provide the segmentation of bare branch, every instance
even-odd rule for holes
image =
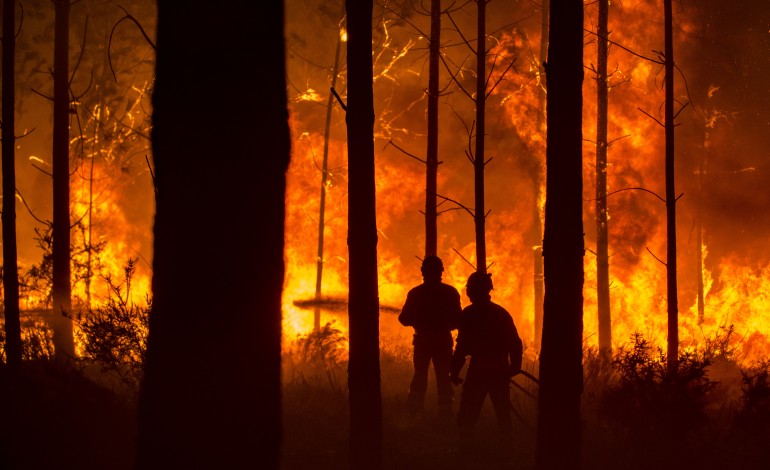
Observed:
[[[637,109],[655,121],[662,127],[665,127],[665,124],[661,122],[661,121],[639,107],[637,107]]]
[[[390,145],[394,147],[400,151],[404,154],[415,159],[416,160],[420,161],[422,163],[427,165],[427,161],[408,152],[397,145],[391,140],[383,147],[383,150],[389,146]]]
[[[139,29],[145,40],[153,49],[157,53],[157,47],[149,37],[142,26],[137,19],[130,14],[126,9],[119,5],[118,6],[125,14],[125,16],[116,22],[110,33],[107,49],[108,51],[108,62],[115,81],[117,82],[117,78],[111,59],[111,45],[114,33],[120,23],[126,20],[132,21]]]
[[[646,245],[645,248],[651,255],[655,259],[662,264],[662,265],[667,267],[667,263],[658,258]]]
[[[667,201],[656,193],[648,189],[641,187],[628,187],[630,188],[625,188],[610,192],[602,198],[594,199],[583,199],[586,201],[595,201],[606,198],[612,195],[622,192],[632,190],[638,190],[650,193],[660,200],[665,203]]]
[[[145,159],[150,173],[153,184],[154,193],[157,198],[157,192],[156,179],[148,155],[145,155]]]
[[[81,49],[80,53],[74,65],[71,69],[71,73],[70,78],[68,82],[68,87],[72,88],[71,85],[74,80],[76,72],[79,67],[83,57],[85,51],[85,47],[87,35],[88,19],[88,15],[86,15],[85,19]]]
[[[453,248],[453,251],[458,254],[461,258],[462,259],[475,271],[477,270],[475,266],[462,255],[457,249]]]
[[[465,37],[459,27],[456,23],[452,17],[450,12],[445,10],[447,17],[449,18],[455,29],[458,33],[463,41],[463,42],[471,51],[474,55],[477,54],[476,50],[470,45],[470,41],[466,38]]]
[[[457,77],[462,69],[459,67],[455,75],[450,75],[451,79],[456,83],[461,91],[470,99],[475,102],[475,100],[472,96],[457,79]],[[450,71],[449,65],[447,64],[446,60],[443,55],[444,54],[439,54],[439,57],[442,61],[448,71]],[[465,62],[463,60],[463,65]]]
[[[609,147],[610,146],[616,142],[625,138],[627,138],[631,136],[631,134],[627,134],[619,137],[607,142],[607,146]]]
[[[17,197],[20,199],[28,211],[29,213],[35,220],[44,225],[50,226],[54,225],[49,221],[45,221],[37,217],[32,209],[30,208],[25,199],[17,189],[16,192]]]
[[[621,44],[599,35],[595,32],[584,28],[584,31],[588,33],[596,36],[606,41],[610,44],[615,45],[624,50],[635,56],[648,61],[662,65],[665,64],[665,61],[659,58],[655,59],[642,55],[622,45]],[[653,51],[660,55],[659,51]]]
[[[347,111],[347,106],[346,106],[337,92],[334,88],[335,87],[332,87],[330,88],[331,92],[337,100],[344,111]]]
[[[436,196],[445,200],[453,203],[458,205],[459,207],[463,209],[475,219],[475,215],[472,209],[471,209],[459,202],[450,198],[441,195],[436,193],[434,193]]]
[[[503,71],[500,77],[495,83],[490,90],[486,93],[486,97],[489,97],[497,86],[502,82],[504,78],[507,73],[513,66],[515,62],[515,59],[510,62],[510,63],[507,68]]]
[[[50,101],[53,101],[53,98],[46,95],[40,92],[33,88],[29,89],[34,93]]]

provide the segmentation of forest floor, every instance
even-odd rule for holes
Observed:
[[[770,388],[767,381],[767,363],[753,386],[755,410],[746,410],[746,388],[738,365],[722,359],[686,362],[683,367],[690,375],[684,390],[667,387],[660,375],[643,376],[626,388],[618,387],[617,369],[597,366],[595,354],[585,359],[585,383],[582,412],[582,468],[586,470],[617,470],[668,469],[685,470],[770,470]],[[474,447],[467,453],[462,450],[456,423],[438,420],[436,407],[435,380],[430,372],[424,415],[414,418],[407,415],[406,398],[412,373],[411,350],[407,348],[388,348],[386,343],[380,357],[383,401],[383,460],[385,469],[403,470],[462,469],[535,469],[537,385],[525,377],[517,376],[514,381],[522,387],[510,387],[514,413],[514,434],[504,438],[498,432],[491,403],[487,398],[475,431]],[[281,463],[284,470],[348,468],[348,408],[345,361],[337,362],[329,336],[319,341],[300,343],[284,359],[284,440]],[[627,368],[629,356],[647,361],[637,372],[655,362],[654,351],[627,355],[620,364]],[[535,373],[537,365],[525,360],[525,370]],[[455,390],[455,411],[461,391],[458,386]],[[712,380],[697,374],[704,371],[712,373]]]
[[[632,395],[607,395],[608,378],[591,365],[590,358],[586,360],[583,402],[582,469],[770,470],[770,393],[766,374],[748,388],[736,366],[723,363],[711,363],[712,385],[672,403],[663,395],[650,399],[657,389],[637,387]],[[0,427],[0,469],[79,469],[120,470],[133,468],[136,421],[135,398],[93,381],[94,370],[62,369],[48,361],[25,363],[24,378],[11,380],[5,367],[0,367],[0,403],[5,404]],[[514,434],[504,438],[498,433],[491,404],[486,400],[476,431],[474,446],[469,452],[461,448],[455,422],[439,420],[436,413],[435,379],[430,376],[425,412],[416,418],[406,414],[406,396],[412,373],[411,349],[385,345],[381,354],[383,413],[383,468],[396,470],[467,469],[534,469],[536,437],[536,384],[520,375],[515,380],[522,388],[511,387],[514,416]],[[348,469],[348,407],[344,342],[331,331],[317,341],[299,341],[284,356],[282,470]],[[753,411],[746,408],[748,389],[755,393]],[[525,361],[526,369],[535,372],[535,365]],[[675,420],[673,416],[689,416],[686,420]],[[456,404],[461,390],[456,388]],[[648,408],[638,404],[646,400]]]

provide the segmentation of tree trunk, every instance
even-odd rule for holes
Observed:
[[[16,1],[7,0],[3,1],[2,91],[2,172],[3,192],[2,215],[3,267],[5,338],[6,364],[13,369],[19,369],[22,361],[22,348],[19,311],[19,294],[16,227],[15,162],[15,77],[14,69],[15,61],[15,15]]]
[[[426,192],[425,215],[426,238],[425,247],[425,256],[437,255],[437,179],[438,157],[438,114],[439,80],[440,31],[441,25],[441,0],[431,0],[431,23],[429,47],[429,73],[428,96],[428,135],[426,159]]]
[[[68,57],[69,51],[69,20],[70,0],[55,0],[54,86],[53,139],[53,240],[52,254],[53,268],[52,293],[53,305],[53,337],[56,359],[61,360],[75,356],[72,321],[62,315],[63,312],[72,313],[71,302],[71,272],[70,225],[69,208],[70,204],[69,181],[69,110],[70,106]]]
[[[704,265],[703,234],[703,191],[704,177],[706,166],[706,154],[708,151],[708,140],[700,157],[697,169],[697,188],[695,206],[696,206],[695,219],[696,245],[696,269],[697,277],[696,281],[697,289],[697,325],[703,325],[705,318],[705,298],[703,273]],[[709,134],[706,129],[706,136]]]
[[[608,39],[608,24],[609,0],[599,0],[598,33],[597,88],[596,177],[596,217],[597,239],[596,257],[597,269],[597,280],[598,340],[600,353],[606,358],[611,357],[612,350],[611,318],[609,280],[608,227],[607,194],[608,106],[608,83],[607,68],[609,44]]]
[[[676,229],[676,197],[674,179],[674,114],[673,110],[674,102],[673,96],[674,74],[672,0],[664,0],[665,58],[665,162],[667,223],[667,264],[668,331],[667,350],[667,365],[670,373],[676,373],[678,366],[678,301],[677,278]]]
[[[486,51],[485,16],[487,0],[477,0],[478,9],[477,18],[477,81],[475,102],[476,106],[476,132],[474,162],[475,202],[474,214],[475,223],[477,271],[486,273],[485,211],[485,192],[484,175],[485,159],[484,150],[485,128],[486,69]]]
[[[542,250],[543,236],[540,202],[542,194],[543,178],[543,165],[538,159],[535,163],[535,174],[533,180],[534,193],[533,222],[533,240],[534,274],[533,278],[534,284],[534,343],[536,351],[540,351],[541,347],[543,315],[544,289],[543,256]],[[545,133],[546,108],[545,65],[547,58],[550,0],[541,0],[541,33],[539,66],[538,111],[537,127],[539,131]]]
[[[286,97],[282,1],[260,5],[265,16],[256,28],[253,16],[196,2],[183,8],[171,2],[158,2],[158,43],[153,109],[152,143],[157,185],[152,291],[153,298],[145,373],[140,399],[137,468],[279,468],[282,433],[280,384],[281,348],[281,295],[284,273],[285,173],[288,165],[290,141]],[[243,62],[244,53],[260,59]],[[216,92],[216,99],[206,98]]]
[[[374,127],[372,48],[372,0],[346,0],[348,35],[347,61],[348,67],[348,93],[347,116],[349,185],[348,214],[349,280],[349,348],[350,460],[352,468],[380,468],[382,464],[382,404],[379,356],[379,312],[377,258],[377,235],[375,206]]]
[[[547,68],[547,120],[546,195],[544,245],[545,293],[543,334],[540,361],[540,390],[536,458],[536,468],[541,469],[578,469],[580,464],[580,398],[582,391],[582,315],[583,259],[584,253],[582,215],[582,92],[583,3],[579,0],[570,0],[552,6],[550,14],[550,35]]]
[[[324,259],[323,253],[324,249],[325,210],[326,194],[326,190],[328,179],[328,160],[331,120],[335,98],[330,91],[327,103],[322,168],[322,177],[320,194],[318,236],[317,261],[317,270],[315,294],[316,303],[320,300],[322,292],[322,282]],[[342,40],[341,34],[338,34],[334,62],[332,69],[332,76],[330,86],[330,90],[335,87],[338,73],[339,58],[341,50]],[[320,309],[317,304],[314,311],[314,331],[320,331]]]

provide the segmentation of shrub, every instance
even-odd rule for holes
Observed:
[[[152,302],[150,297],[146,297],[146,306],[136,305],[131,299],[131,281],[136,269],[136,259],[129,259],[124,267],[124,282],[117,285],[109,275],[105,277],[109,290],[109,296],[102,305],[94,309],[89,307],[85,313],[79,312],[72,318],[80,330],[76,333],[83,346],[83,359],[99,365],[100,369],[116,379],[133,392],[137,392],[142,376],[147,344],[147,336],[149,328],[149,314]]]

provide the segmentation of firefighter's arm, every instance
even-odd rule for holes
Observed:
[[[511,319],[511,335],[509,348],[510,372],[511,376],[515,375],[521,370],[523,351],[523,344],[519,336],[515,326]]]
[[[412,293],[410,292],[407,296],[405,303],[398,317],[400,323],[405,326],[414,326],[416,311],[414,304],[415,301]]]

